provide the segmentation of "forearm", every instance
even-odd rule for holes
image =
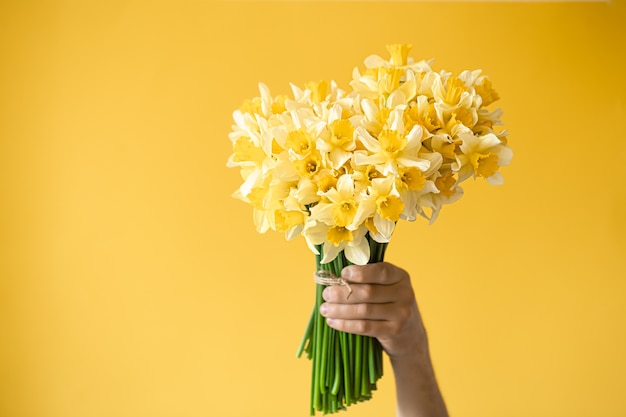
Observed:
[[[397,417],[447,417],[448,413],[435,377],[429,352],[427,347],[422,350],[416,350],[399,358],[391,358],[391,362],[396,384],[397,406]]]

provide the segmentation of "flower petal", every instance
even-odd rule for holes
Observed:
[[[359,265],[364,265],[369,262],[370,254],[370,248],[369,243],[367,239],[361,239],[358,245],[348,245],[344,250],[347,259],[354,264]]]

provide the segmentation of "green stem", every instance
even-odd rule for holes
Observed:
[[[312,359],[311,402],[310,412],[313,417],[318,410],[324,414],[334,413],[352,404],[371,398],[372,390],[376,390],[376,382],[382,375],[382,348],[378,340],[368,337],[340,332],[330,328],[319,312],[319,308],[323,301],[322,295],[325,286],[316,284],[316,299],[314,308],[297,351],[298,358],[306,351],[308,359]],[[340,277],[343,268],[350,264],[343,251],[329,264],[321,264],[323,246],[317,246],[319,253],[316,257],[316,270],[327,270]],[[367,235],[370,246],[370,263],[383,261],[387,245],[375,242]]]
[[[342,357],[341,350],[341,343],[336,340],[334,342],[334,377],[331,392],[333,395],[337,396],[339,391],[340,383],[343,375],[342,370],[341,361]],[[340,335],[335,330],[334,335],[335,339],[340,339]]]
[[[369,337],[368,342],[368,368],[369,380],[370,384],[375,384],[378,376],[377,374],[375,362],[376,349],[375,348],[374,339]]]
[[[330,362],[328,359],[329,333],[330,329],[327,325],[323,325],[322,336],[322,347],[320,367],[320,375],[319,382],[320,386],[319,389],[322,394],[326,394],[326,390],[328,374],[328,366]]]
[[[297,353],[297,357],[300,358],[304,350],[305,346],[308,340],[310,346],[312,337],[312,333],[314,326],[316,312],[316,308],[313,308],[303,337],[298,348]]]
[[[362,356],[361,365],[362,369],[361,376],[361,390],[360,394],[361,400],[365,399],[370,397],[370,387],[368,373],[368,367],[369,345],[368,340],[371,340],[371,337],[363,337],[361,341],[362,345]]]
[[[348,335],[344,332],[340,332],[341,353],[343,361],[343,372],[344,392],[346,396],[346,406],[348,406],[352,403],[351,398],[351,379],[350,358],[348,345],[347,341]]]
[[[362,368],[361,364],[362,358],[362,345],[361,341],[362,337],[361,335],[354,335],[355,354],[355,358],[354,363],[355,363],[354,370],[354,393],[353,397],[357,400],[360,396],[361,384],[361,374]]]
[[[314,408],[318,410],[322,409],[321,399],[320,380],[321,372],[323,347],[322,342],[322,324],[323,319],[320,314],[316,314],[315,325],[315,339],[313,371],[314,377],[313,385],[314,383]],[[316,308],[319,312],[319,307],[322,293],[324,286],[318,284],[316,291]]]

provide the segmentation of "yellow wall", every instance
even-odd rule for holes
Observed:
[[[386,43],[412,42],[414,58],[435,58],[435,68],[453,71],[483,68],[499,91],[515,159],[504,171],[506,185],[494,188],[481,181],[467,185],[464,199],[444,209],[438,222],[429,227],[422,221],[400,224],[387,256],[411,272],[429,332],[437,373],[452,415],[468,417],[514,416],[624,416],[626,380],[626,248],[625,29],[624,3],[324,3],[170,1],[41,2],[14,0],[0,4],[0,417],[85,417],[308,416],[309,362],[294,356],[313,301],[313,257],[302,240],[286,243],[280,234],[256,235],[248,206],[229,197],[240,183],[238,172],[226,168],[232,112],[264,80],[275,93],[288,92],[288,83],[333,78],[346,88],[352,69],[371,53],[385,54]],[[348,416],[390,416],[394,411],[393,381],[388,370],[373,401],[350,409]]]

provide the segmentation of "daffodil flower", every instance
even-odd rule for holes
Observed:
[[[421,146],[422,130],[421,125],[415,125],[408,134],[404,135],[403,107],[398,107],[391,112],[389,128],[382,130],[376,139],[361,126],[357,127],[356,132],[357,137],[367,150],[367,153],[356,151],[354,157],[354,162],[358,165],[375,165],[384,176],[391,174],[398,175],[398,167],[416,167],[425,172],[431,166],[429,161],[418,157],[418,153]]]
[[[343,251],[346,257],[351,263],[359,265],[364,265],[368,263],[370,255],[370,247],[368,239],[366,237],[368,230],[364,225],[355,230],[351,230],[344,227],[335,225],[331,226],[325,223],[310,219],[305,225],[302,233],[306,240],[308,247],[316,254],[320,253],[315,247],[322,244],[323,250],[323,256],[321,260],[322,265],[328,263],[335,259],[339,253]]]
[[[366,219],[371,217],[376,231],[375,233],[370,232],[370,236],[376,241],[382,243],[388,242],[390,239],[396,224],[404,210],[404,203],[395,187],[396,178],[393,176],[382,178],[376,178],[372,180],[367,192],[362,193],[362,199],[359,204],[352,223],[348,229],[355,229],[365,222]]]
[[[350,120],[342,118],[343,108],[338,104],[334,104],[329,113],[326,129],[320,136],[320,140],[317,142],[319,150],[325,153],[330,163],[330,167],[335,170],[339,170],[352,156],[352,152],[356,149],[356,143],[354,137],[354,132],[355,128]]]
[[[323,193],[319,193],[329,202],[321,202],[311,208],[311,218],[329,225],[334,225],[346,228],[352,224],[359,205],[355,191],[355,183],[351,175],[345,174],[338,179],[336,186]]]
[[[446,79],[440,78],[436,78],[432,88],[435,101],[435,107],[440,119],[446,123],[453,115],[455,120],[460,120],[470,127],[476,122],[477,118],[475,106],[481,102],[475,100],[476,95],[470,87],[466,86],[462,79],[454,76],[450,76]]]
[[[458,172],[458,182],[462,182],[471,176],[478,177],[484,177],[491,185],[499,185],[503,183],[503,175],[498,171],[499,167],[508,165],[512,159],[513,153],[509,147],[504,145],[496,135],[491,133],[481,136],[465,133],[460,133],[459,138],[463,141],[460,146],[461,154],[457,155],[456,162],[452,164],[452,169]]]
[[[417,202],[421,215],[430,221],[430,224],[434,223],[440,213],[442,206],[446,204],[451,204],[459,200],[464,194],[464,190],[458,184],[454,178],[450,178],[451,182],[446,176],[438,177],[436,181],[429,181],[428,188],[430,188],[430,192],[424,193],[418,197]],[[424,208],[430,209],[430,215],[428,215],[424,212]]]

